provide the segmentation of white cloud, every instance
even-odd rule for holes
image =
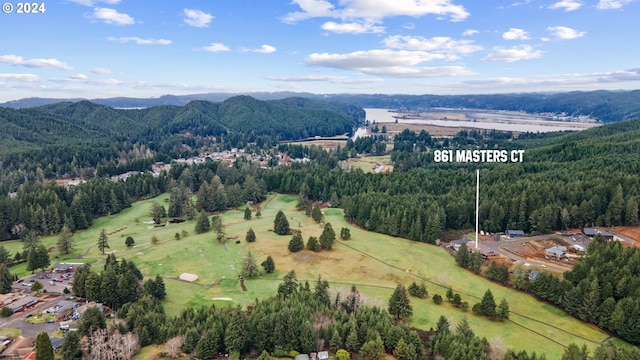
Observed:
[[[91,7],[98,3],[103,3],[112,5],[117,4],[121,2],[121,0],[68,0],[68,1],[82,5]]]
[[[469,30],[465,30],[462,34],[464,36],[471,36],[475,35],[479,33],[479,31],[474,29],[467,29]]]
[[[525,40],[529,39],[529,35],[528,34],[525,30],[517,28],[510,28],[507,32],[503,33],[502,37],[506,40]]]
[[[577,10],[583,6],[582,2],[577,0],[561,0],[548,7],[550,9],[564,9],[565,12],[568,12]]]
[[[183,13],[185,17],[185,23],[191,26],[196,27],[208,27],[211,22],[214,18],[214,16],[208,13],[195,9],[183,9]]]
[[[229,48],[225,45],[221,43],[212,43],[209,45],[201,48],[205,51],[210,52],[224,52],[229,51]]]
[[[435,0],[427,1],[405,0],[384,1],[358,0],[346,0],[338,2],[343,8],[337,8],[329,0],[293,0],[293,3],[299,6],[302,11],[288,13],[282,20],[287,23],[293,23],[310,18],[327,17],[346,19],[371,19],[380,20],[387,17],[404,16],[420,17],[429,14],[449,17],[451,21],[463,21],[470,15],[464,7],[465,6],[453,4],[453,0]]]
[[[512,62],[531,59],[540,58],[542,55],[542,51],[538,50],[534,50],[533,46],[527,45],[520,45],[507,49],[498,47],[494,48],[494,52],[490,54],[482,59],[484,61],[495,61]]]
[[[84,81],[88,80],[88,77],[85,75],[80,73],[70,77],[70,78],[75,80]]]
[[[0,73],[0,79],[4,79],[9,80],[24,82],[36,82],[40,80],[40,79],[37,75],[33,74],[28,74],[20,73],[22,74],[12,73]]]
[[[24,59],[23,57],[11,54],[9,55],[4,55],[0,56],[0,64],[17,65],[34,68],[54,68],[64,70],[72,70],[73,68],[67,65],[67,64],[56,59],[44,59],[40,58],[30,59]]]
[[[482,47],[474,44],[473,40],[457,40],[447,37],[438,37],[428,38],[396,35],[394,36],[389,36],[383,40],[384,45],[389,48],[416,51],[428,51],[445,54],[468,54],[482,50]]]
[[[117,10],[109,8],[94,8],[92,18],[100,20],[107,24],[122,25],[131,25],[135,23],[135,19],[128,15],[123,13],[119,13]]]
[[[265,44],[258,49],[252,50],[253,52],[267,54],[276,52],[277,49],[271,45]]]
[[[547,27],[547,31],[553,36],[558,39],[563,40],[569,40],[578,38],[583,36],[587,33],[583,31],[578,31],[574,29],[568,27],[562,26],[554,26],[552,27]]]
[[[97,67],[91,70],[91,72],[98,74],[103,74],[101,75],[107,74],[111,74],[112,72],[112,70],[105,68],[101,67]]]
[[[432,60],[441,59],[445,59],[446,55],[433,53],[429,53],[424,51],[414,51],[383,49],[385,50],[377,50],[359,51],[343,54],[313,53],[305,58],[305,61],[308,65],[335,68],[345,70],[357,71],[369,75],[374,75],[398,77],[425,77],[448,76],[467,75],[472,73],[465,68],[460,66],[426,67],[415,66]]]
[[[354,22],[346,23],[326,22],[320,27],[324,30],[336,33],[349,33],[353,34],[374,33],[380,33],[384,32],[385,28],[380,26],[375,26],[374,23],[360,23]]]
[[[632,2],[634,0],[599,0],[598,5],[597,3],[596,8],[601,10],[616,9],[622,8],[624,6]]]
[[[145,39],[138,37],[108,37],[107,40],[117,42],[124,43],[133,42],[139,45],[168,45],[172,43],[172,40],[162,39],[155,39],[151,38]]]

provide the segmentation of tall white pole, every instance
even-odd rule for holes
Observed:
[[[477,169],[477,174],[476,195],[476,219],[475,240],[475,248],[478,249],[478,241],[479,221],[479,169]]]

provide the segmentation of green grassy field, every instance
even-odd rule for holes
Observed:
[[[324,216],[338,234],[343,226],[351,229],[352,240],[337,242],[332,250],[317,253],[306,250],[292,254],[286,249],[290,236],[279,236],[271,231],[276,211],[285,211],[292,229],[301,230],[304,239],[322,234],[322,227],[304,214],[295,210],[296,196],[270,195],[262,205],[262,217],[244,221],[243,211],[231,210],[222,215],[229,240],[226,245],[216,242],[214,233],[195,234],[193,221],[156,228],[143,222],[150,220],[148,213],[153,200],[164,204],[167,196],[139,202],[117,215],[97,219],[91,228],[74,235],[77,250],[69,256],[62,257],[58,261],[91,261],[99,269],[104,258],[95,245],[102,227],[112,233],[109,237],[110,250],[118,257],[134,261],[145,276],[163,275],[168,295],[164,305],[168,315],[175,315],[186,306],[199,306],[213,304],[217,306],[246,305],[260,298],[274,295],[281,278],[290,270],[295,270],[299,280],[308,280],[312,285],[319,275],[330,283],[331,290],[349,289],[353,283],[374,304],[384,305],[398,282],[408,285],[425,279],[430,297],[437,292],[444,297],[448,285],[471,305],[479,301],[486,289],[491,289],[498,303],[504,297],[509,302],[512,313],[510,322],[496,322],[461,310],[446,303],[437,306],[430,300],[412,299],[414,314],[410,320],[412,325],[425,329],[435,327],[438,317],[444,314],[454,325],[466,315],[474,331],[490,340],[518,350],[524,349],[547,354],[548,358],[559,358],[565,347],[573,342],[593,349],[609,336],[595,327],[572,318],[560,310],[538,301],[531,296],[490,282],[458,267],[451,256],[439,247],[365,231],[346,223],[341,209],[324,209]],[[245,281],[248,291],[243,292],[237,279],[246,251],[251,251],[259,264],[270,254],[276,261],[276,273]],[[194,273],[200,278],[191,284],[177,279],[182,272]],[[256,232],[256,243],[246,243],[243,238],[250,226]],[[135,238],[135,248],[127,248],[123,242],[128,235]],[[4,245],[13,252],[21,249],[21,243],[9,242]],[[173,236],[184,230],[190,233],[178,241]],[[57,237],[42,239],[47,246],[53,246]],[[159,237],[159,244],[151,245],[151,236]],[[21,275],[27,275],[23,265],[17,268]]]

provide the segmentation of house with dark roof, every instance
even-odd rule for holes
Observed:
[[[507,237],[510,238],[517,238],[524,237],[525,235],[523,230],[507,230],[506,233]]]
[[[467,244],[472,241],[473,240],[471,240],[467,238],[462,238],[464,239],[460,239],[451,241],[449,246],[454,250],[457,252],[462,244]]]
[[[599,230],[595,228],[583,228],[582,233],[586,236],[590,237],[594,237],[595,235],[599,234],[606,240],[613,240],[615,234],[607,230]]]
[[[50,338],[53,350],[55,351],[59,350],[62,346],[64,341],[64,338]]]
[[[545,257],[552,259],[561,259],[566,257],[566,250],[567,250],[566,246],[555,246],[544,250],[546,251],[545,252]]]

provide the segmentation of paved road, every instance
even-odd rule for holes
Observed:
[[[51,334],[58,328],[58,323],[53,323],[31,324],[25,321],[28,314],[32,313],[34,314],[42,312],[49,307],[53,303],[57,302],[60,298],[50,298],[46,301],[39,303],[31,310],[24,312],[19,312],[13,315],[8,318],[0,317],[0,328],[12,328],[21,329],[23,337],[35,338],[39,332],[45,331]]]

